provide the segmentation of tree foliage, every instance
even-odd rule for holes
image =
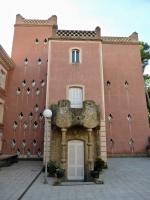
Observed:
[[[144,73],[144,71],[146,67],[149,63],[150,57],[150,45],[149,47],[148,43],[140,42],[140,48],[141,60],[143,73]],[[147,106],[148,114],[149,124],[150,122],[150,75],[148,74],[143,74],[144,82],[145,82],[145,91]]]
[[[140,42],[140,48],[141,58],[143,73],[145,69],[145,67],[149,64],[150,54],[150,45],[149,47],[148,43]]]

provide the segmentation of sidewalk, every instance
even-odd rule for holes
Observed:
[[[0,173],[0,200],[6,200],[8,199],[13,200],[17,200],[24,192],[36,177],[41,171],[42,169],[42,161],[20,161],[17,163],[15,163],[9,167],[5,167],[1,168]]]
[[[100,176],[104,183],[103,185],[99,185],[67,186],[52,186],[53,179],[49,178],[49,185],[44,185],[43,182],[44,173],[41,174],[25,195],[21,200],[31,200],[29,199],[36,200],[150,200],[150,158],[147,157],[143,158],[108,158],[108,169],[104,170]]]
[[[44,173],[41,173],[40,175],[29,189],[22,198],[22,200],[86,200],[146,200],[150,200],[150,158],[146,157],[144,158],[108,158],[108,169],[104,170],[100,177],[104,181],[104,185],[90,185],[68,186],[52,186],[53,180],[52,178],[48,178],[49,184],[43,184],[44,180]],[[10,167],[1,168],[0,175],[0,200],[4,200],[6,199],[13,200],[17,200],[35,178],[38,175],[42,168],[42,161],[20,161],[14,164]]]

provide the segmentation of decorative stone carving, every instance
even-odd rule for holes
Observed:
[[[83,110],[82,114],[83,118],[83,126],[85,126],[87,128],[94,128],[98,125],[97,112],[95,105],[95,102],[90,100],[88,101],[84,101],[83,104]]]
[[[128,43],[132,42],[132,39],[129,37],[113,37],[103,36],[102,38],[101,36],[102,42],[105,42],[118,43]]]
[[[58,103],[58,107],[56,113],[56,125],[61,128],[65,128],[63,127],[67,128],[71,126],[72,118],[72,114],[70,108],[70,101],[68,100],[60,100]]]
[[[88,128],[92,129],[95,128],[100,129],[100,107],[97,105],[95,105],[95,102],[91,100],[87,100],[83,102],[83,108],[71,108],[70,105],[70,101],[68,100],[61,100],[58,102],[58,106],[55,104],[54,103],[51,107],[52,113],[53,111],[52,120],[52,125],[55,125],[61,128],[67,128],[78,125]]]
[[[85,31],[71,30],[57,30],[57,36],[64,37],[68,36],[69,37],[96,37],[96,32],[94,31]]]
[[[116,37],[102,36],[101,38],[101,31],[99,27],[95,27],[97,28],[93,31],[89,31],[73,30],[64,30],[54,29],[53,27],[53,31],[55,31],[55,34],[52,35],[56,37],[57,38],[62,39],[67,38],[76,39],[80,39],[84,40],[88,38],[89,39],[93,40],[97,40],[98,39],[102,41],[102,43],[118,43],[122,44],[127,43],[127,44],[134,43],[138,43],[138,36],[136,32],[132,33],[133,34],[128,37]]]

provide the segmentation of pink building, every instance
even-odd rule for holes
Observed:
[[[4,118],[5,116],[7,112],[8,108],[6,105],[6,100],[9,95],[8,92],[8,85],[10,84],[9,79],[10,72],[15,66],[15,64],[5,51],[1,45],[0,46],[0,156],[3,152],[2,147],[4,147],[4,144],[3,146],[1,145],[7,141],[5,140],[4,136],[7,125],[8,124],[3,121],[5,121]],[[5,115],[4,114],[5,112]]]
[[[2,150],[3,154],[7,155],[18,153],[19,157],[39,157],[45,154],[44,119],[42,114],[45,108],[51,108],[53,114],[52,119],[52,125],[49,124],[48,143],[48,158],[54,160],[62,167],[66,168],[66,177],[68,180],[77,179],[84,179],[93,165],[95,158],[100,157],[107,163],[107,155],[146,155],[146,150],[147,140],[149,133],[149,125],[148,120],[144,86],[138,40],[138,34],[134,32],[130,37],[107,37],[101,36],[101,30],[98,26],[92,31],[83,31],[59,30],[57,24],[57,17],[53,16],[46,20],[30,20],[24,19],[21,15],[17,15],[16,19],[13,44],[12,49],[12,59],[16,65],[9,73],[9,80],[7,86],[7,97],[5,100],[5,105],[8,109],[5,111],[3,123],[5,128],[1,131],[3,135]]]

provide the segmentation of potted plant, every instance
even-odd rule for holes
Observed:
[[[56,170],[58,167],[55,161],[50,160],[47,165],[47,172],[49,172],[48,175],[48,177],[55,177]]]
[[[92,171],[92,177],[96,179],[100,178],[99,177],[99,171],[94,171],[96,170]]]
[[[43,172],[45,172],[45,165],[43,165]],[[49,172],[49,168],[47,166],[47,172]]]
[[[93,178],[93,174],[94,170],[90,170],[90,174]]]
[[[106,163],[100,158],[96,158],[95,162],[94,163],[94,170],[100,172],[101,172],[103,167],[104,167],[104,163]]]
[[[65,169],[63,168],[58,168],[60,169],[56,169],[57,179],[59,179],[63,177],[64,175]]]

